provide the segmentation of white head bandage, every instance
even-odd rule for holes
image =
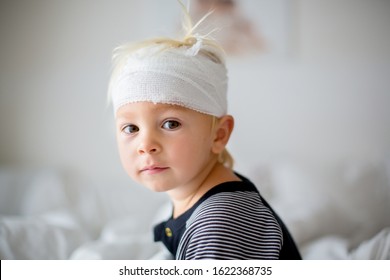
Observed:
[[[202,47],[202,43],[200,39],[191,47],[170,48],[164,49],[160,46],[156,45],[145,47],[131,54],[127,59],[124,65],[113,82],[110,89],[114,108],[114,113],[116,113],[119,107],[129,103],[140,102],[144,101],[148,102],[178,105],[203,113],[219,117],[224,116],[227,112],[227,71],[223,62],[217,62],[200,51],[208,49]]]

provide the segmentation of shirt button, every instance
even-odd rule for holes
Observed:
[[[165,227],[165,233],[167,237],[172,237],[172,230],[171,229],[167,227],[166,229]]]

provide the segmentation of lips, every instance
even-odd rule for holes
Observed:
[[[142,173],[151,174],[157,174],[163,172],[168,169],[168,167],[154,166],[148,166],[143,168],[139,171]]]

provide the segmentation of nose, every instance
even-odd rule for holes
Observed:
[[[138,146],[138,152],[140,155],[145,154],[156,154],[160,152],[161,150],[161,145],[159,144],[158,137],[157,137],[153,134],[149,132],[144,132],[142,136],[140,135],[141,137],[140,142]]]

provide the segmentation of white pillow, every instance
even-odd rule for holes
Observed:
[[[390,226],[390,185],[385,164],[379,163],[353,163],[334,165],[311,164],[288,161],[284,161],[269,166],[270,170],[268,191],[269,195],[269,201],[285,222],[299,245],[314,239],[327,235],[348,237],[349,246],[354,246],[371,237],[383,228]]]
[[[271,172],[273,195],[271,203],[288,227],[297,243],[301,244],[318,236],[330,233],[332,227],[335,221],[328,209],[332,203],[328,188],[340,186],[339,177],[336,170],[323,170],[312,165],[308,166],[302,164],[283,162],[273,165]]]

